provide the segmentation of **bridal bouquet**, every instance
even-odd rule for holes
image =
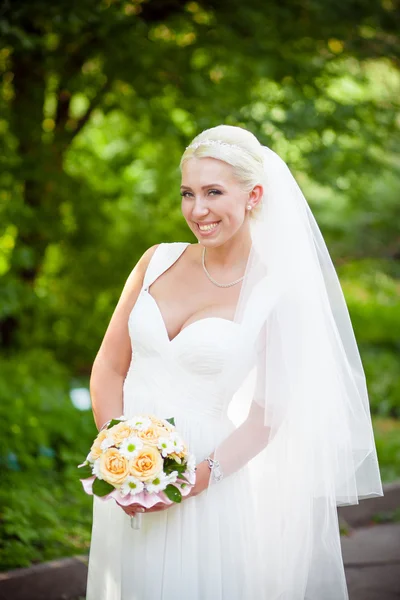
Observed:
[[[101,430],[94,441],[86,460],[79,466],[82,474],[81,479],[85,492],[105,499],[114,498],[119,505],[126,506],[136,504],[145,508],[149,508],[160,502],[168,504],[181,502],[182,497],[189,494],[195,482],[195,456],[188,452],[186,444],[176,431],[174,419],[163,419],[150,415],[140,415],[129,418],[122,417],[111,420],[106,429]]]

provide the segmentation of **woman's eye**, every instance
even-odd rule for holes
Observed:
[[[185,191],[181,191],[180,194],[183,197],[187,197],[188,194],[189,196],[193,195],[191,192],[184,190]],[[218,195],[220,195],[223,193],[219,190],[215,189],[211,189],[210,188],[209,193],[214,193]]]

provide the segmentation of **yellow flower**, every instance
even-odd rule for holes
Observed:
[[[169,455],[175,458],[178,457],[181,459],[185,458],[186,457],[188,453],[188,449],[186,444],[187,443],[183,442],[183,448],[181,452],[177,452]]]
[[[150,446],[157,446],[160,436],[165,436],[165,430],[161,429],[162,428],[152,425],[144,431],[137,431],[136,436],[140,439],[146,444]]]
[[[109,483],[115,486],[122,484],[129,473],[129,469],[130,465],[128,460],[123,456],[121,454],[117,448],[108,448],[100,457],[99,472],[102,478]]]
[[[182,453],[176,454],[178,453],[172,453],[168,455],[169,458],[173,458],[174,459],[180,464],[181,464],[181,459],[180,454]]]
[[[159,418],[153,415],[149,415],[149,417],[153,423],[155,425],[160,428],[164,429],[170,432],[171,432],[175,429],[174,428],[168,421],[159,419]]]
[[[130,469],[129,474],[144,482],[151,481],[162,471],[163,465],[163,460],[158,450],[152,446],[144,446],[135,458],[130,461]]]
[[[90,454],[90,458],[93,460],[97,460],[95,459],[99,458],[102,453],[101,447],[100,447],[102,442],[106,437],[108,432],[107,429],[103,429],[103,430],[99,432],[99,433],[95,439],[91,447]]]
[[[188,453],[188,449],[186,444],[187,443],[183,442],[183,450],[181,452],[177,453],[180,458],[184,458],[186,457]]]
[[[125,439],[129,437],[134,434],[134,429],[127,424],[128,423],[122,422],[113,427],[112,430],[112,436],[115,441],[115,444],[118,445]]]

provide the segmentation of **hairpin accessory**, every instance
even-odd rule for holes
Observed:
[[[214,145],[218,145],[227,147],[231,148],[235,148],[242,151],[246,151],[247,150],[235,144],[232,144],[224,142],[220,140],[211,140],[205,139],[197,142],[192,143],[186,147],[186,149],[191,148],[195,149],[199,147],[200,146],[207,145],[205,146]]]

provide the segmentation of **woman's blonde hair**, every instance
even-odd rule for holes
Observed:
[[[203,131],[194,138],[186,148],[182,156],[179,167],[182,172],[183,163],[191,158],[213,158],[224,161],[232,167],[234,176],[245,192],[250,192],[263,178],[263,157],[262,146],[255,135],[242,127],[227,125],[219,125]],[[259,210],[261,203],[250,213],[250,217]]]

